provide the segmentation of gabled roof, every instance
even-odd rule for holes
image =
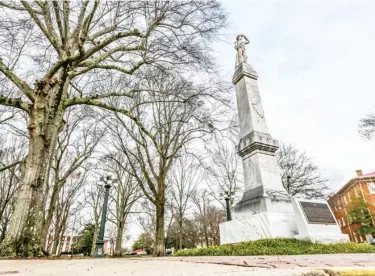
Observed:
[[[373,173],[369,173],[362,176],[363,177],[375,177],[375,172],[371,172]]]
[[[334,197],[342,193],[346,190],[348,189],[354,184],[358,181],[367,181],[365,180],[374,181],[375,183],[375,172],[373,172],[371,173],[366,174],[359,176],[357,176],[351,179],[336,192],[335,193],[332,197]]]

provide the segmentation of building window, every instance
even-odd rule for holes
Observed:
[[[335,204],[339,210],[341,209],[342,201],[339,199],[337,199],[336,204]]]
[[[368,185],[369,193],[371,194],[375,194],[375,183],[371,182],[366,185]]]

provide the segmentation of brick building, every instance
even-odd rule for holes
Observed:
[[[359,243],[371,241],[373,239],[372,235],[361,235],[357,232],[361,225],[357,223],[353,223],[349,215],[353,210],[354,208],[358,206],[359,202],[363,200],[367,205],[368,210],[371,215],[372,224],[375,225],[374,221],[375,219],[374,215],[375,211],[375,172],[363,175],[362,170],[356,170],[357,176],[351,179],[327,200],[334,214],[343,234],[349,234],[350,241]]]
[[[48,246],[47,250],[50,254],[59,255],[62,253],[66,253],[71,252],[73,243],[73,237],[75,240],[76,236],[72,237],[73,236],[64,236],[61,241],[59,241],[55,240],[53,236],[49,236],[48,239]],[[109,239],[105,239],[104,242],[104,254],[111,255],[113,254],[113,250],[114,244],[111,244],[111,240]],[[58,245],[56,249],[56,253],[52,252],[53,246],[56,241]]]

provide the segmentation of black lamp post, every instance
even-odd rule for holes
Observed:
[[[103,257],[104,255],[104,239],[105,225],[107,212],[108,204],[109,190],[113,183],[114,183],[118,180],[113,179],[110,175],[105,176],[107,177],[101,177],[100,180],[99,185],[104,185],[105,189],[105,194],[104,198],[102,214],[100,228],[99,232],[98,239],[96,242],[95,258],[96,257]]]
[[[220,197],[226,201],[226,207],[227,217],[227,221],[231,221],[232,220],[230,206],[230,202],[234,197],[234,192],[225,191],[224,193],[220,193]]]

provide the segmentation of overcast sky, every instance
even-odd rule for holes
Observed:
[[[362,169],[364,173],[375,171],[374,155],[375,151],[375,141],[366,141],[358,135],[358,121],[366,114],[375,110],[375,69],[375,17],[373,12],[375,8],[375,1],[249,1],[223,1],[225,7],[230,13],[231,26],[225,33],[223,41],[215,45],[214,49],[224,74],[230,81],[234,71],[235,57],[234,42],[236,34],[243,33],[249,38],[250,43],[247,47],[248,61],[259,74],[258,82],[268,124],[271,135],[280,141],[291,143],[308,153],[332,180],[330,184],[331,188],[336,189],[355,175],[355,169]]]

